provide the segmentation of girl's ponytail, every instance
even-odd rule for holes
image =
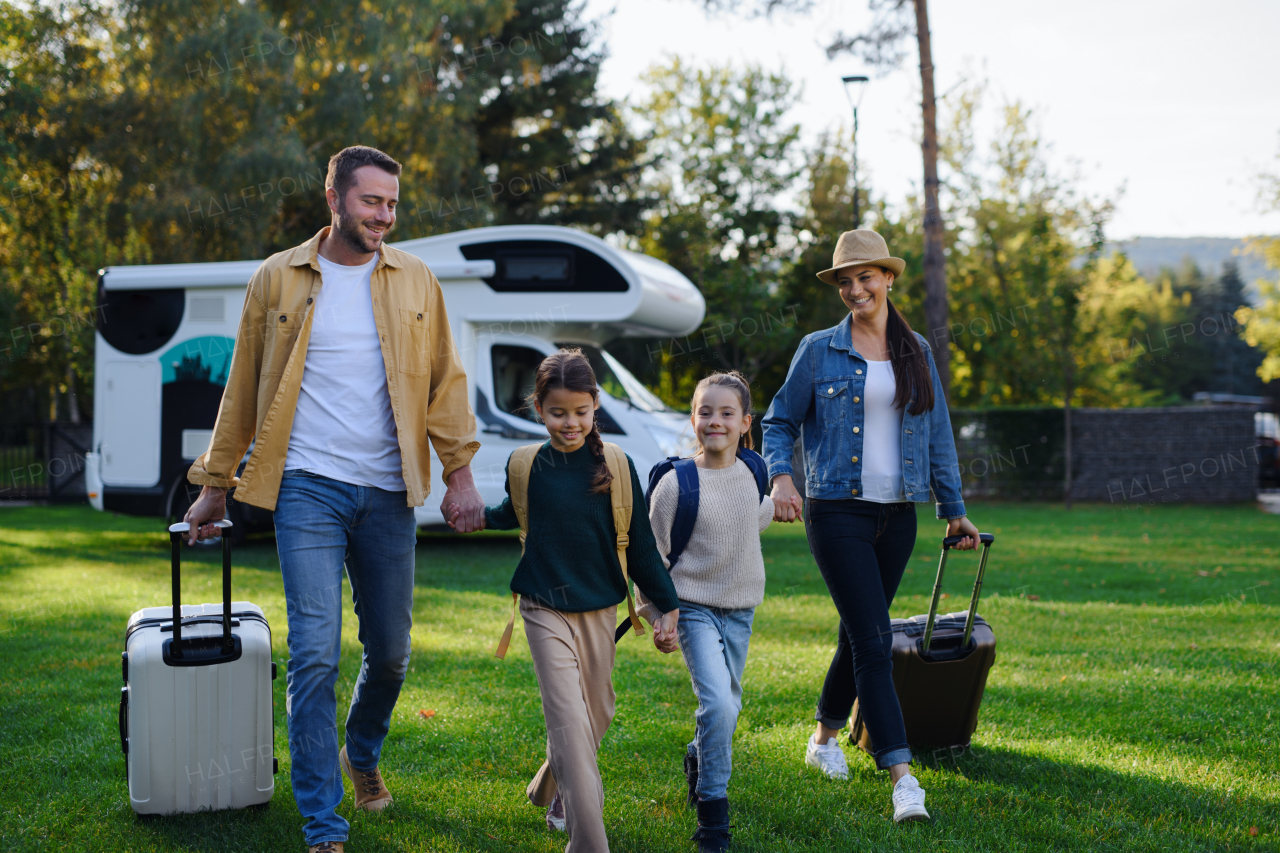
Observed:
[[[544,359],[537,368],[534,390],[529,399],[530,403],[535,402],[540,405],[551,391],[561,389],[576,393],[588,393],[596,404],[599,398],[597,381],[589,362],[579,348],[564,349]],[[597,463],[591,490],[591,494],[608,493],[613,479],[604,455],[604,443],[598,427],[598,421],[593,413],[592,429],[585,438],[587,448]]]

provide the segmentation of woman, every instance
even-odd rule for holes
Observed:
[[[924,792],[908,768],[912,757],[892,679],[889,608],[916,540],[915,503],[937,498],[937,517],[947,519],[947,535],[962,535],[961,550],[976,548],[980,531],[965,517],[956,455],[945,399],[929,345],[890,302],[889,293],[906,262],[890,256],[885,240],[873,230],[856,230],[840,235],[831,268],[817,274],[822,281],[836,286],[851,315],[833,328],[807,335],[799,345],[786,379],[763,420],[764,456],[769,466],[776,521],[794,521],[803,505],[793,482],[792,455],[796,439],[803,438],[807,508],[804,519],[812,551],[840,616],[839,640],[817,705],[817,730],[807,745],[806,762],[834,778],[847,778],[848,768],[836,736],[847,723],[856,697],[872,740],[877,766],[891,773],[895,822],[928,819]]]

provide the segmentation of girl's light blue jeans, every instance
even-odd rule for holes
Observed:
[[[700,799],[707,800],[726,797],[732,765],[732,741],[742,704],[742,675],[745,667],[755,608],[735,609],[717,608],[681,600],[678,628],[680,643],[698,703],[694,738],[687,750],[698,758],[699,776],[696,792]]]
[[[342,585],[344,565],[350,582],[363,654],[345,723],[345,743],[349,760],[354,770],[371,770],[378,765],[381,750],[408,666],[416,533],[413,509],[406,505],[405,493],[354,485],[299,471],[287,471],[282,481],[274,519],[287,608],[289,661],[287,671],[286,704],[292,785],[297,806],[307,821],[303,831],[307,845],[347,839],[349,823],[335,812],[344,794],[339,758],[336,693],[341,645]]]

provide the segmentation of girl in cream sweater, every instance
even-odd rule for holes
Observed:
[[[689,803],[697,807],[698,827],[693,837],[702,853],[727,850],[730,835],[727,791],[732,759],[732,740],[741,707],[741,680],[746,661],[755,607],[763,601],[765,576],[759,536],[773,518],[775,506],[767,495],[763,497],[749,461],[764,465],[751,449],[751,393],[742,375],[735,373],[716,373],[701,380],[694,393],[691,420],[699,447],[696,464],[697,516],[686,546],[673,555],[672,533],[681,494],[676,470],[669,471],[654,485],[649,497],[651,522],[658,550],[669,570],[679,598],[678,638],[698,702],[694,739],[688,746],[684,764],[689,790]],[[657,610],[638,592],[639,613],[653,621]],[[675,638],[654,636],[656,646],[665,653],[676,650]]]

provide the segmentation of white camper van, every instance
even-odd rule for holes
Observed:
[[[642,477],[652,464],[677,452],[688,437],[687,418],[671,411],[602,347],[619,336],[674,337],[689,334],[701,324],[706,308],[701,294],[687,278],[657,259],[618,249],[589,234],[558,226],[499,226],[406,241],[393,245],[424,260],[441,282],[455,339],[465,368],[482,447],[471,465],[485,503],[499,503],[504,495],[504,464],[514,447],[547,438],[524,403],[539,361],[562,344],[581,345],[592,361],[603,392],[599,418],[602,433],[632,456]],[[185,476],[191,461],[207,448],[225,383],[247,283],[260,261],[109,267],[100,272],[93,447],[87,456],[86,479],[91,504],[98,509],[159,516],[181,516],[194,496]],[[442,525],[439,502],[446,489],[436,481],[425,506],[416,511],[420,526]],[[234,511],[252,522],[259,513],[233,502]],[[443,470],[437,458],[432,472]]]

